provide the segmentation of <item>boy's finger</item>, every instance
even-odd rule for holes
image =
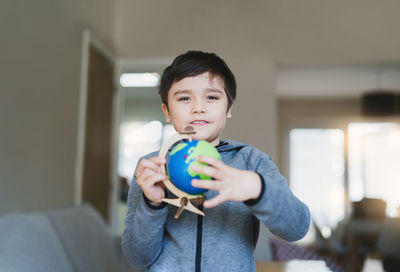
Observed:
[[[146,173],[143,174],[147,176],[141,178],[138,181],[139,186],[144,190],[153,187],[156,183],[160,182],[166,178],[166,177],[164,174],[160,173],[154,173],[150,175],[146,175],[148,174]]]
[[[222,179],[222,176],[220,171],[213,167],[198,164],[194,164],[191,166],[191,170],[192,170],[195,172],[209,176],[214,178],[215,179]]]
[[[210,165],[219,169],[222,169],[225,165],[222,161],[212,157],[204,156],[200,156],[196,158],[197,161],[205,163]]]
[[[152,164],[153,162],[153,167],[155,167],[159,169],[162,169],[165,163],[165,158],[157,157],[152,157],[147,159],[147,161],[151,162]]]
[[[143,158],[138,164],[135,171],[134,176],[139,177],[141,175],[144,168],[142,164]]]
[[[146,180],[148,181],[146,181],[149,186],[153,186],[155,183],[160,182],[166,179],[167,179],[169,178],[165,175],[161,173],[156,173],[158,174],[155,174],[151,176]]]
[[[220,182],[213,180],[205,180],[193,179],[191,182],[192,186],[199,188],[211,190],[216,190],[216,191],[220,190],[221,185]]]
[[[148,159],[151,160],[156,163],[160,165],[162,165],[166,163],[166,159],[162,157],[156,156],[158,157],[152,157]]]
[[[155,174],[156,172],[151,169],[147,168],[145,168],[141,173],[136,176],[137,183],[139,184],[143,184],[146,180],[147,179],[151,176]]]
[[[151,159],[142,159],[140,163],[139,164],[138,169],[136,172],[136,176],[140,176],[145,169],[148,168],[154,170],[155,172],[159,172],[162,171],[162,167],[158,164],[155,162],[154,162],[153,158],[149,158]]]
[[[135,172],[135,176],[138,177],[142,176],[143,174],[146,169],[151,169],[155,171],[157,171],[158,166],[156,166],[153,162],[148,159],[141,159],[139,162]]]
[[[204,208],[212,208],[217,206],[228,200],[221,194],[220,194],[215,197],[209,200],[206,200],[203,204]]]

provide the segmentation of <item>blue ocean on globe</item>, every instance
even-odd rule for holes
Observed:
[[[199,195],[204,194],[207,190],[200,188],[193,187],[191,184],[191,179],[211,179],[211,177],[201,174],[195,172],[190,169],[190,166],[194,164],[205,164],[196,161],[196,158],[201,155],[216,158],[220,160],[220,154],[214,146],[206,141],[200,140],[193,140],[179,143],[173,147],[169,154],[167,165],[167,172],[172,183],[179,189],[191,195]]]

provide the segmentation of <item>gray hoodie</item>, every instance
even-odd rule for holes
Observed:
[[[126,227],[122,239],[123,251],[128,261],[136,267],[150,271],[255,271],[254,247],[257,241],[260,221],[266,225],[272,233],[288,241],[300,240],[309,231],[310,217],[308,207],[292,194],[285,179],[280,173],[270,157],[253,146],[232,141],[221,141],[217,148],[224,163],[238,169],[249,170],[259,174],[263,183],[262,191],[258,199],[241,202],[226,202],[214,208],[204,209],[205,217],[184,210],[179,219],[174,219],[177,208],[170,205],[152,206],[146,198],[134,178],[130,188],[128,199],[128,210],[125,220]],[[205,195],[207,199],[217,196],[217,191],[208,191]],[[144,157],[157,156],[158,152],[154,152]]]

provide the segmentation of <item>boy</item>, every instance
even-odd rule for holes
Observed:
[[[255,271],[254,248],[257,241],[260,220],[275,234],[288,241],[300,240],[308,231],[310,219],[308,207],[294,196],[269,156],[252,146],[231,141],[222,141],[220,137],[227,118],[231,117],[232,104],[236,96],[236,84],[234,76],[224,61],[214,54],[197,51],[190,51],[177,57],[170,66],[165,69],[161,80],[160,89],[162,108],[168,122],[171,122],[177,131],[183,131],[185,127],[192,126],[196,132],[192,138],[198,140],[206,140],[215,146],[220,153],[222,161],[206,157],[199,157],[198,161],[203,162],[209,165],[192,167],[194,171],[213,177],[213,180],[192,180],[192,185],[201,188],[209,189],[203,204],[206,213],[205,217],[184,211],[178,220],[174,219],[176,208],[160,201],[168,193],[161,182],[168,177],[162,171],[166,159],[157,157],[157,152],[145,156],[138,164],[128,197],[128,212],[125,220],[126,228],[123,235],[122,244],[125,256],[130,263],[147,271]]]

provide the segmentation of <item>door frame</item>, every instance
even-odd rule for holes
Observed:
[[[80,85],[78,111],[77,134],[77,144],[75,166],[75,178],[74,203],[77,207],[82,204],[82,193],[84,162],[85,139],[86,133],[86,120],[87,106],[88,84],[89,54],[89,50],[92,45],[94,47],[100,52],[111,62],[114,68],[113,80],[114,84],[112,107],[112,112],[111,139],[112,139],[110,152],[111,156],[110,174],[111,186],[109,194],[109,206],[110,222],[107,222],[112,229],[115,228],[115,220],[116,216],[115,211],[116,200],[114,198],[118,195],[114,192],[118,192],[118,180],[117,169],[118,147],[118,119],[121,106],[116,78],[116,58],[110,49],[106,46],[88,29],[84,29],[82,35],[81,61],[80,74]]]

